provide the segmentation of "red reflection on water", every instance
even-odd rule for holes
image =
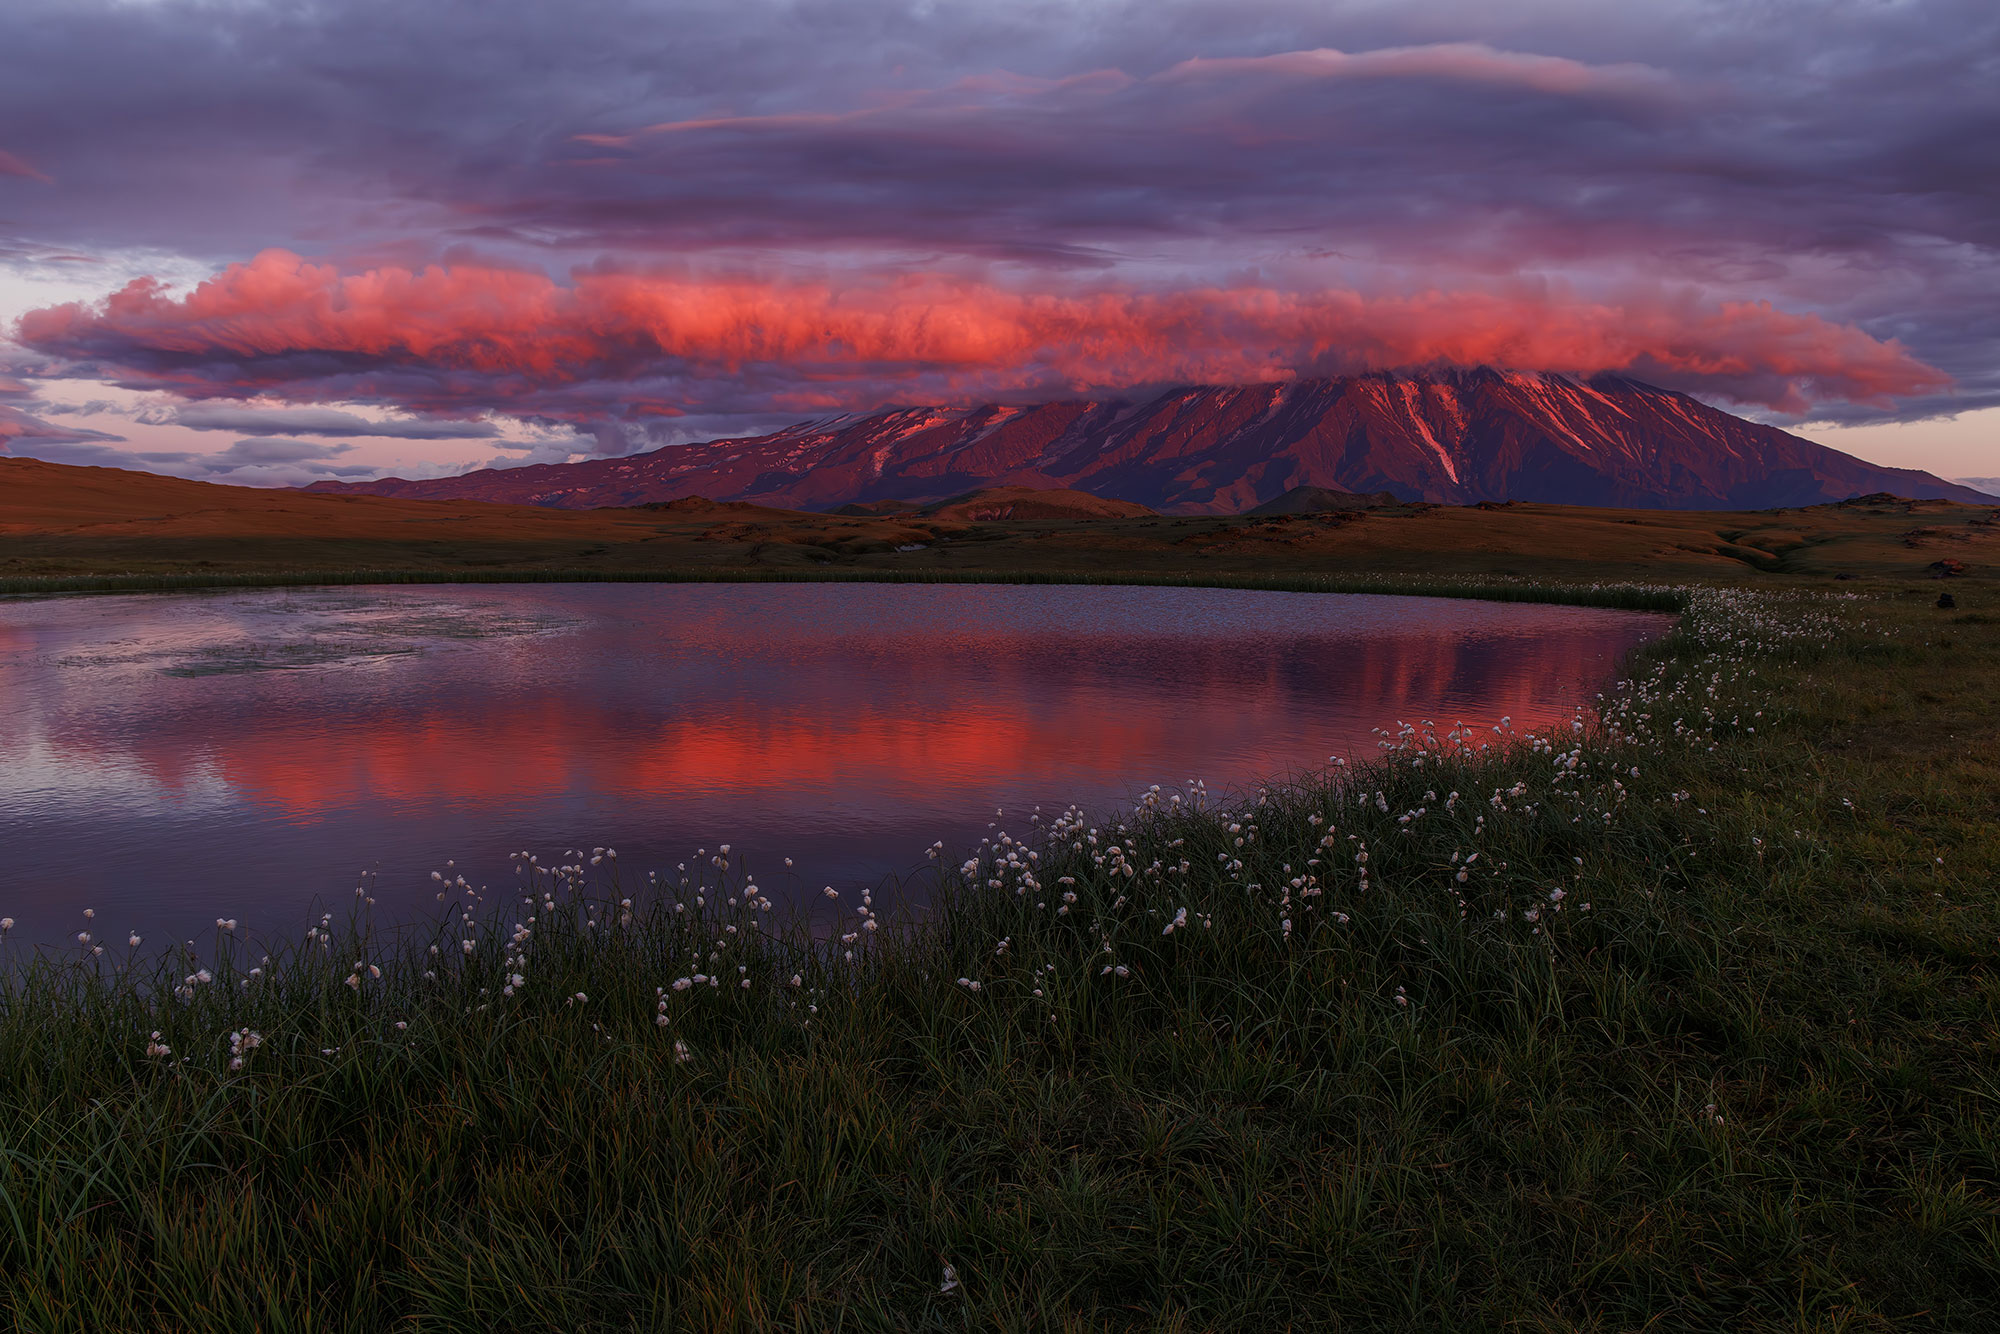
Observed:
[[[506,883],[508,850],[615,843],[634,871],[665,869],[700,846],[732,841],[765,869],[795,856],[798,886],[868,883],[921,864],[932,840],[969,848],[996,822],[1025,834],[1024,807],[1076,803],[1107,817],[1146,784],[1240,786],[1374,753],[1375,731],[1405,720],[1534,726],[1567,718],[1664,619],[1578,609],[1171,589],[824,586],[318,591],[10,605],[0,651],[0,692],[14,725],[0,728],[0,821],[26,901],[8,903],[21,932],[61,940],[84,905],[182,933],[218,915],[296,922],[314,897],[350,895],[362,867],[398,916],[433,902],[428,873],[450,858],[483,885]]]
[[[976,674],[963,653],[919,654],[829,675],[809,669],[784,673],[780,692],[709,690],[683,707],[644,708],[614,691],[601,700],[560,680],[527,699],[476,688],[378,702],[369,711],[327,712],[307,689],[266,701],[251,726],[218,733],[206,718],[165,716],[136,731],[70,728],[60,738],[64,751],[134,759],[167,792],[186,792],[197,775],[217,775],[246,800],[302,818],[373,802],[403,808],[525,804],[579,789],[654,802],[745,795],[781,811],[819,802],[951,805],[952,794],[1028,782],[1039,788],[1070,781],[1090,791],[1197,776],[1213,782],[1247,781],[1322,763],[1331,749],[1366,753],[1375,727],[1423,717],[1488,725],[1507,715],[1523,727],[1565,716],[1621,645],[1594,636],[1483,641],[1426,633],[1301,645],[1178,644],[1135,679],[1120,665],[1157,647],[1128,642],[1039,644],[1031,653],[989,637],[978,646]]]

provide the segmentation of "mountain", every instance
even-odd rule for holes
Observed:
[[[1509,500],[1642,508],[1743,509],[1812,504],[1870,492],[1981,502],[1988,498],[1927,473],[1872,465],[1769,426],[1748,422],[1681,394],[1612,375],[1580,381],[1559,375],[1476,368],[1173,390],[1143,402],[1073,400],[1030,406],[987,405],[970,409],[904,408],[804,422],[767,436],[673,445],[623,458],[478,471],[450,478],[314,484],[310,489],[438,499],[473,499],[566,508],[643,504],[696,494],[814,511],[879,501],[931,501],[993,486],[1075,489],[1168,512],[1242,512],[1303,486],[1447,503]]]

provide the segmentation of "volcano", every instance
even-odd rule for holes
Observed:
[[[1475,368],[1175,389],[1141,401],[1113,399],[965,408],[909,407],[802,422],[769,435],[677,444],[625,457],[475,471],[448,478],[312,484],[310,490],[577,508],[638,505],[694,496],[811,510],[889,502],[924,503],[990,487],[1066,488],[1171,513],[1236,513],[1267,504],[1300,487],[1453,504],[1514,500],[1629,508],[1752,509],[1809,505],[1871,493],[1983,503],[1992,498],[1921,471],[1881,467],[1638,380]]]

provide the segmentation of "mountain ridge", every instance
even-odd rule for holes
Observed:
[[[1144,399],[1070,399],[1025,406],[901,407],[804,421],[764,436],[676,444],[618,458],[475,471],[448,478],[315,483],[307,490],[581,508],[652,503],[696,495],[815,511],[892,501],[922,504],[993,486],[1072,489],[1169,513],[1236,513],[1268,504],[1300,487],[1457,504],[1510,500],[1659,509],[1754,509],[1822,503],[1874,492],[1985,503],[1993,498],[1918,470],[1881,467],[1626,376],[1587,378],[1478,367],[1241,385],[1184,386]]]

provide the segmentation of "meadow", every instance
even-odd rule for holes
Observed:
[[[227,922],[191,953],[102,938],[87,920],[64,951],[14,952],[0,1002],[0,1304],[18,1329],[1984,1329],[2000,1319],[1999,734],[2000,618],[1976,576],[1941,610],[1935,582],[1836,587],[1494,586],[1495,593],[1683,608],[1683,622],[1590,711],[1550,734],[1479,733],[1414,718],[1381,747],[1290,788],[1149,793],[1135,810],[1052,813],[969,849],[939,849],[922,920],[878,920],[871,896],[839,898],[840,926],[811,936],[774,908],[755,849],[712,848],[683,868],[622,867],[613,848],[518,862],[518,892],[483,901],[445,872],[427,929],[377,929],[364,890],[299,942],[241,941]]]

